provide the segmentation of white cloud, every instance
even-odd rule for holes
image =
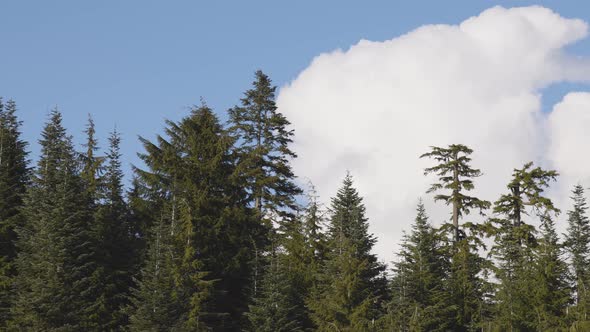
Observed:
[[[587,146],[590,141],[590,93],[582,92],[568,93],[555,107],[548,117],[547,125],[549,142],[547,153],[547,158],[551,165],[561,173],[559,184],[552,193],[555,199],[564,210],[571,208],[571,203],[568,199],[572,188],[576,184],[582,184],[587,189],[590,185],[590,151]]]
[[[590,79],[590,65],[585,60],[569,56],[563,51],[564,47],[587,36],[588,25],[580,20],[564,18],[544,7],[507,8],[494,7],[457,25],[430,25],[421,27],[402,36],[383,42],[361,41],[346,51],[338,50],[317,56],[299,76],[281,90],[277,100],[279,108],[291,121],[296,132],[295,149],[300,156],[293,165],[297,174],[314,182],[325,203],[335,193],[347,169],[351,171],[365,200],[371,222],[371,230],[380,238],[375,251],[386,261],[392,260],[394,250],[403,230],[407,230],[414,217],[415,205],[419,196],[424,197],[432,220],[438,222],[448,217],[448,209],[440,204],[434,204],[425,192],[431,180],[422,176],[422,169],[432,163],[417,157],[432,145],[442,146],[453,143],[467,144],[474,149],[473,166],[481,168],[485,175],[476,181],[477,189],[474,194],[492,201],[503,191],[513,168],[531,160],[542,162],[551,161],[566,177],[590,174],[590,159],[577,164],[575,148],[562,149],[562,145],[575,144],[579,149],[587,136],[581,121],[590,124],[588,113],[576,110],[576,95],[569,96],[556,109],[548,122],[541,110],[540,89],[556,82]],[[568,129],[574,121],[579,127],[574,133]],[[584,94],[585,105],[590,109],[590,97]]]

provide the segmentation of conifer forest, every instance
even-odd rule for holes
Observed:
[[[393,262],[382,262],[372,250],[377,241],[390,241],[372,235],[362,194],[356,189],[354,173],[334,174],[342,183],[329,202],[322,202],[312,184],[302,186],[290,163],[298,157],[291,146],[297,134],[275,104],[276,87],[267,75],[257,70],[251,86],[220,121],[219,114],[203,101],[190,109],[180,121],[164,121],[162,134],[151,140],[140,136],[142,165],[135,165],[131,176],[125,176],[120,132],[112,131],[107,141],[100,141],[91,116],[77,128],[66,128],[58,107],[48,113],[43,131],[38,133],[39,155],[33,158],[29,151],[31,143],[23,139],[18,102],[5,97],[0,101],[0,330],[16,331],[400,331],[590,331],[590,224],[585,188],[579,184],[571,189],[571,209],[561,212],[545,192],[560,177],[557,171],[531,163],[515,165],[504,193],[490,202],[474,195],[475,179],[484,175],[486,166],[472,163],[472,149],[461,142],[444,146],[433,142],[428,150],[415,153],[430,166],[420,171],[434,180],[422,199],[434,201],[448,210],[448,220],[432,220],[422,200],[416,196],[415,219],[394,222],[408,225]],[[556,228],[558,214],[567,222],[567,232],[560,235]],[[74,144],[71,133],[85,132],[85,144]]]

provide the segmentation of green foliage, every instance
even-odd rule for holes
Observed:
[[[481,200],[476,197],[466,195],[464,192],[474,190],[473,178],[483,175],[479,169],[474,169],[470,166],[472,150],[466,146],[458,144],[453,144],[445,148],[431,146],[431,151],[421,155],[420,158],[428,157],[435,160],[438,164],[423,171],[425,175],[432,173],[438,175],[438,182],[432,184],[427,192],[430,193],[446,189],[451,192],[444,194],[436,194],[434,197],[435,202],[441,200],[447,205],[452,205],[452,219],[455,229],[455,241],[457,241],[459,228],[458,220],[464,215],[469,214],[472,209],[477,209],[483,216],[483,211],[489,208],[491,204],[487,201]]]
[[[61,114],[55,110],[51,114],[40,141],[41,147],[41,157],[26,198],[24,212],[28,222],[19,229],[19,255],[17,261],[19,277],[17,281],[17,298],[13,311],[14,327],[34,330],[81,330],[92,328],[92,323],[88,318],[92,306],[94,286],[90,277],[94,268],[91,225],[79,171],[79,166],[71,141],[62,125]]]
[[[570,275],[566,264],[562,257],[562,248],[559,242],[554,223],[548,213],[542,216],[541,228],[541,236],[539,240],[539,244],[535,251],[535,273],[532,282],[535,286],[534,291],[535,296],[534,309],[537,318],[536,325],[536,329],[543,331],[563,329],[566,327],[566,317],[568,306],[571,302]]]
[[[241,102],[241,106],[237,106],[229,110],[229,117],[230,131],[239,141],[238,150],[240,154],[239,171],[246,176],[249,199],[262,218],[274,214],[284,218],[292,217],[291,211],[298,209],[293,196],[301,194],[301,189],[297,187],[293,181],[295,177],[288,160],[297,156],[288,146],[292,141],[293,131],[289,127],[290,123],[283,114],[277,111],[275,100],[276,86],[272,86],[272,80],[261,71],[256,71],[252,89],[247,90]]]
[[[383,275],[385,267],[377,261],[377,257],[370,252],[376,240],[368,231],[368,221],[365,216],[365,208],[359,195],[353,185],[352,178],[348,173],[336,196],[332,199],[330,220],[328,234],[328,251],[325,265],[318,277],[319,285],[310,298],[309,305],[312,311],[311,316],[319,331],[370,331],[377,329],[376,322],[382,314],[382,304],[388,295],[386,281]]]
[[[574,279],[573,288],[575,295],[575,307],[571,310],[576,317],[574,321],[582,321],[586,320],[590,311],[590,294],[587,289],[590,285],[590,222],[587,215],[587,203],[584,194],[584,188],[579,184],[574,187],[572,193],[573,209],[568,212],[568,224],[567,233],[565,236],[564,246],[571,262],[572,275]]]
[[[23,225],[22,205],[29,174],[26,148],[27,144],[21,138],[20,128],[21,124],[16,115],[16,105],[14,101],[8,101],[5,106],[0,97],[0,329],[6,328],[6,324],[10,319],[10,308],[14,299],[12,287],[16,273],[14,261],[17,254],[16,242],[17,238],[16,229]]]
[[[301,295],[296,285],[298,275],[291,272],[279,255],[273,255],[263,277],[260,289],[249,310],[246,314],[249,320],[251,326],[250,330],[258,332],[270,332],[303,331],[302,323],[304,319],[304,313],[299,305],[301,302]]]
[[[417,214],[410,233],[404,236],[399,253],[399,260],[394,263],[393,270],[394,275],[390,284],[392,293],[387,314],[383,319],[383,323],[388,330],[411,331],[444,331],[451,328],[452,315],[449,291],[445,282],[448,278],[450,264],[445,252],[445,239],[430,225],[422,200],[417,207]]]
[[[178,301],[187,303],[186,307],[179,308],[179,326],[233,330],[240,329],[242,316],[247,307],[250,271],[253,251],[251,238],[256,238],[261,231],[260,226],[252,217],[249,209],[245,207],[246,197],[241,176],[235,172],[235,156],[231,150],[234,140],[224,132],[213,112],[206,105],[192,110],[191,114],[177,123],[168,121],[166,131],[169,140],[159,136],[156,144],[142,139],[146,153],[140,156],[151,171],[137,170],[145,184],[160,195],[163,201],[163,209],[171,233],[170,248],[172,260],[173,289],[166,292],[177,294]]]
[[[472,150],[464,145],[452,144],[446,148],[432,147],[430,152],[423,154],[421,158],[427,157],[439,162],[435,166],[425,169],[424,174],[435,173],[438,177],[438,182],[432,184],[428,192],[447,191],[446,193],[435,195],[434,200],[437,201],[441,200],[452,207],[451,219],[452,225],[445,224],[440,230],[445,234],[452,234],[453,241],[452,245],[447,245],[446,254],[450,261],[449,277],[446,281],[447,287],[451,295],[451,308],[454,317],[451,323],[453,331],[468,331],[477,329],[482,322],[486,304],[484,300],[484,295],[489,286],[482,276],[489,263],[479,255],[479,250],[485,247],[481,237],[483,230],[483,226],[468,222],[463,225],[464,231],[460,229],[459,219],[469,214],[472,209],[477,209],[483,216],[485,210],[489,208],[491,203],[473,196],[464,195],[464,191],[470,191],[474,189],[473,178],[481,176],[481,171],[470,166]]]
[[[537,272],[534,268],[536,259],[535,254],[538,244],[535,227],[525,222],[522,217],[529,215],[529,210],[534,213],[533,216],[542,216],[559,212],[548,197],[543,196],[544,189],[557,177],[556,171],[547,171],[538,167],[534,168],[532,163],[526,163],[523,168],[514,170],[512,178],[507,187],[510,192],[502,195],[494,204],[494,218],[490,218],[488,232],[494,239],[494,244],[491,249],[490,253],[496,262],[495,273],[500,282],[497,286],[496,305],[496,320],[500,326],[509,329],[531,330],[538,326],[538,313],[532,311],[530,306],[535,300],[537,285],[534,281]]]

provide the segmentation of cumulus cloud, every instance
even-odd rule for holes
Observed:
[[[300,177],[312,179],[325,203],[334,194],[347,170],[351,171],[367,206],[372,231],[380,238],[375,250],[385,261],[391,261],[403,230],[407,230],[413,219],[418,198],[424,197],[432,221],[438,223],[449,218],[449,209],[441,204],[434,204],[425,192],[432,179],[423,176],[422,170],[432,162],[417,158],[432,145],[442,146],[454,143],[466,144],[474,149],[473,166],[481,169],[485,175],[477,179],[474,194],[492,201],[502,193],[513,169],[530,160],[557,167],[564,177],[574,179],[590,175],[590,159],[578,159],[578,151],[589,137],[584,128],[590,128],[590,94],[569,94],[548,117],[541,109],[541,89],[554,83],[566,81],[587,81],[590,77],[590,65],[587,60],[566,54],[564,47],[586,37],[588,25],[581,20],[564,18],[548,9],[540,7],[506,8],[494,7],[457,25],[428,25],[387,41],[360,41],[347,50],[338,50],[317,56],[292,82],[282,88],[277,99],[279,108],[291,121],[296,132],[295,149],[299,155],[293,166]]]

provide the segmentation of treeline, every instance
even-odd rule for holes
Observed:
[[[555,218],[560,212],[543,192],[559,175],[529,163],[514,171],[505,193],[493,203],[468,195],[481,171],[471,166],[471,149],[461,144],[432,148],[420,157],[433,161],[424,174],[434,174],[438,180],[427,191],[449,207],[450,219],[436,228],[429,220],[421,200],[413,224],[402,240],[397,260],[389,270],[371,251],[377,240],[369,231],[364,203],[348,173],[327,207],[321,204],[312,185],[306,193],[298,186],[289,162],[297,156],[290,148],[294,134],[288,121],[275,107],[275,87],[267,76],[258,70],[252,86],[237,105],[228,111],[228,122],[224,125],[205,103],[195,107],[179,122],[166,121],[164,135],[152,140],[140,138],[144,150],[139,154],[145,166],[135,168],[131,186],[124,186],[119,132],[111,132],[106,151],[100,150],[92,118],[86,123],[86,143],[78,150],[63,125],[61,113],[53,109],[39,139],[41,151],[35,166],[29,162],[27,143],[22,140],[14,101],[0,102],[0,331],[485,331],[590,331],[590,226],[583,186],[576,186],[572,192],[573,208],[567,212],[568,228],[562,242],[555,229]],[[479,213],[483,222],[472,222],[470,214]]]

